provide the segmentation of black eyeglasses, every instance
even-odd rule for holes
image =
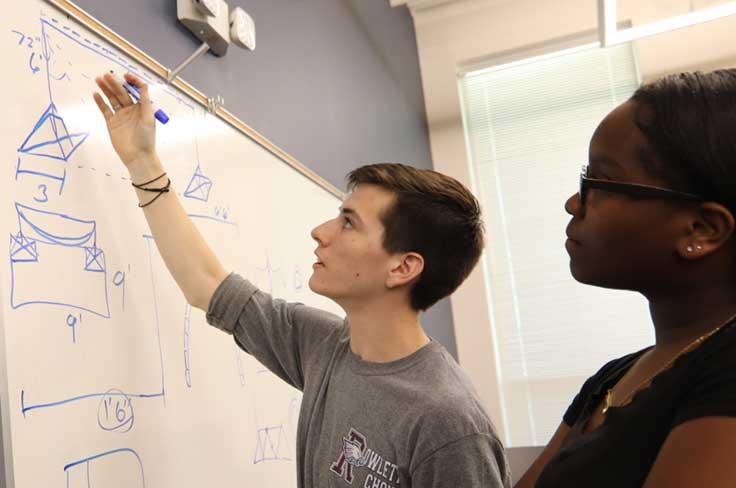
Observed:
[[[585,198],[588,189],[599,189],[605,191],[630,195],[639,197],[662,198],[696,201],[705,201],[705,198],[694,194],[653,186],[604,180],[587,177],[588,170],[588,166],[584,164],[580,177],[580,186],[579,190],[581,206],[585,205]]]

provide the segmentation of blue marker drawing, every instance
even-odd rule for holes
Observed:
[[[12,30],[11,31],[19,36],[19,40],[18,45],[22,45],[24,40],[26,39],[26,35],[20,31]],[[30,40],[32,43],[32,38]]]
[[[289,448],[289,444],[284,426],[281,424],[257,429],[257,443],[254,457],[253,464],[257,464],[266,461],[290,461],[291,459],[287,454]]]
[[[187,304],[185,305],[184,322],[184,370],[185,382],[188,388],[192,387],[191,377],[190,354],[190,345],[191,323],[191,305]]]
[[[76,343],[76,327],[78,322],[81,322],[81,313],[78,317],[72,314],[68,314],[66,320],[66,324],[72,329],[72,333],[73,343]]]
[[[31,50],[35,49],[34,48],[34,38],[31,36],[27,36],[22,32],[14,30],[11,31],[19,36],[19,40],[18,45],[22,46],[26,40],[28,41],[25,47]],[[37,74],[41,68],[34,63],[34,59],[37,54],[39,54],[39,59],[43,59],[43,56],[36,52],[31,52],[28,63],[30,69],[33,74]],[[40,40],[40,38],[36,37],[36,40]]]
[[[233,340],[233,346],[235,357],[238,376],[241,387],[245,387],[246,383],[246,379],[245,372],[241,350]]]
[[[34,201],[38,203],[45,203],[49,201],[47,192],[48,190],[48,186],[44,184],[40,184],[39,183],[38,188],[41,194],[40,196],[34,196]]]
[[[289,271],[273,264],[271,256],[267,252],[266,257],[265,266],[254,268],[258,271],[265,272],[268,280],[267,285],[263,288],[273,295],[278,295],[279,291],[291,290],[300,294],[304,288],[304,282],[301,269],[299,265],[294,265],[293,272],[289,278]]]
[[[36,74],[42,69],[34,63],[34,59],[36,54],[35,52],[31,53],[31,54],[29,58],[29,67],[32,73]],[[43,59],[42,56],[38,56],[42,59]]]
[[[46,32],[46,21],[41,21],[43,55],[38,56],[45,61],[46,73],[46,82],[48,86],[49,103],[44,110],[40,117],[18,149],[18,155],[16,167],[16,179],[21,175],[27,175],[52,179],[59,182],[59,195],[63,192],[64,185],[67,175],[67,163],[71,157],[88,137],[89,132],[70,132],[64,119],[57,109],[52,92],[52,80],[59,81],[65,78],[66,74],[56,77],[51,74],[50,63],[54,50],[49,45],[49,37]],[[32,53],[28,63],[34,74],[41,69],[34,64],[35,53]],[[28,39],[33,40],[29,35]]]
[[[104,392],[98,392],[80,395],[53,402],[30,404],[26,405],[26,395],[25,390],[21,390],[21,412],[25,418],[28,412],[34,411],[42,409],[47,409],[75,403],[84,400],[94,398],[104,398],[108,396],[123,396],[126,398],[137,398],[141,399],[164,398],[164,392],[152,393],[124,393],[119,390],[111,389]]]
[[[92,43],[89,39],[76,35],[71,35],[69,27],[58,27],[59,21],[54,18],[45,19],[41,17],[40,22],[41,22],[43,35],[46,42],[44,43],[47,54],[46,58],[52,57],[56,54],[50,41],[50,37],[49,32],[62,35],[73,43],[107,60],[125,70],[133,72],[150,84],[156,82],[150,76],[144,73],[138,73],[137,68],[129,63],[129,61],[119,56],[114,52],[96,42]],[[176,92],[164,87],[165,93],[171,96],[183,105],[194,111],[195,107],[186,99]]]
[[[125,70],[136,71],[135,67],[130,66],[129,62],[108,49],[92,42],[66,27],[60,28],[58,20],[41,18],[41,36],[36,38],[40,43],[42,53],[32,52],[29,56],[29,67],[33,73],[39,73],[44,66],[48,96],[48,102],[43,109],[41,115],[19,148],[16,166],[16,179],[21,176],[47,178],[59,182],[59,194],[62,194],[67,177],[67,168],[70,158],[85,141],[89,134],[85,131],[71,131],[55,102],[53,83],[68,82],[69,72],[52,73],[52,67],[56,65],[58,54],[62,49],[59,45],[60,39],[65,39],[111,62]],[[19,37],[19,43],[33,50],[33,37],[18,31],[11,31]],[[194,106],[179,95],[166,88],[165,92],[190,109],[195,110]],[[150,83],[155,82],[150,77],[144,74],[136,73]],[[51,34],[56,38],[57,42],[53,40]],[[68,61],[62,64],[69,65]]]
[[[60,194],[62,193],[67,172],[66,163],[88,136],[87,132],[70,133],[63,118],[59,114],[53,101],[45,110],[18,149],[18,157],[16,167],[16,180],[19,175],[25,174],[52,179],[60,182]]]
[[[120,390],[112,389],[105,393],[98,407],[98,425],[105,431],[123,433],[130,431],[134,425],[135,417],[131,398]]]
[[[61,75],[57,77],[57,76],[50,75],[53,79],[57,81],[61,81],[65,79],[69,79],[70,82],[70,79],[67,72],[66,74],[66,72]]]
[[[280,268],[272,266],[270,255],[266,254],[266,260],[265,267],[262,268],[260,267],[255,268],[259,271],[263,271],[267,273],[268,281],[268,293],[272,295],[274,294],[274,274],[275,274],[280,272]]]
[[[135,450],[128,448],[120,448],[93,455],[70,463],[64,466],[64,471],[66,475],[66,488],[105,488],[111,486],[124,486],[128,488],[145,488],[145,476],[143,464],[140,457]]]
[[[165,406],[166,404],[165,389],[165,377],[163,353],[160,334],[160,323],[156,293],[155,277],[153,266],[153,258],[151,246],[151,239],[146,239],[146,243],[148,248],[150,274],[152,289],[152,294],[154,301],[155,332],[158,345],[161,374],[161,396]]]
[[[197,214],[188,214],[189,218],[196,219],[208,220],[223,224],[229,225],[231,226],[238,227],[238,223],[220,219],[217,217],[205,215]]]
[[[228,219],[229,209],[228,207],[215,206],[214,212],[216,217],[220,217],[225,221],[229,220]]]
[[[184,193],[184,197],[201,201],[206,202],[208,201],[210,192],[213,184],[211,179],[202,173],[200,165],[198,164],[194,173]]]
[[[122,292],[122,309],[125,310],[125,293],[126,273],[123,271],[117,271],[113,277],[112,281],[114,286],[121,288]]]
[[[298,421],[301,402],[297,397],[291,399],[289,406],[288,427],[288,431],[291,435],[291,439],[296,440],[297,436]]]
[[[303,288],[303,280],[301,275],[301,271],[298,265],[295,268],[294,272],[293,281],[293,289],[298,292],[302,290]]]
[[[11,291],[10,303],[13,309],[29,305],[55,305],[83,310],[105,318],[110,318],[108,299],[105,257],[103,250],[97,245],[95,221],[78,219],[64,214],[35,209],[16,202],[15,207],[18,219],[18,233],[10,235]]]
[[[159,317],[151,244],[151,239],[145,235],[148,252],[151,283],[151,294],[153,298],[153,331],[159,354],[160,380],[160,390],[132,393],[125,393],[119,388],[111,388],[106,390],[80,394],[56,400],[31,403],[26,400],[26,391],[21,389],[21,412],[25,418],[29,412],[57,408],[90,399],[99,398],[105,399],[111,397],[120,397],[128,400],[133,399],[151,399],[160,398],[166,406],[164,361],[161,343]],[[100,423],[100,427],[107,431],[103,425],[109,428],[109,424]],[[132,405],[129,400],[128,404],[132,416]],[[121,426],[127,424],[121,421]]]

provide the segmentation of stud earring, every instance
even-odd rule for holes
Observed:
[[[693,252],[693,247],[690,245],[689,244],[686,248],[687,252]]]
[[[696,249],[698,250],[702,250],[702,246],[700,245],[696,245]]]

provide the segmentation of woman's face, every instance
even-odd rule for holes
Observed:
[[[570,197],[565,204],[565,209],[572,217],[567,229],[568,240],[565,245],[570,257],[570,266],[573,277],[579,282],[608,288],[625,289],[647,292],[667,285],[678,259],[677,247],[682,233],[683,219],[677,218],[684,204],[660,198],[638,198],[597,189],[588,189],[585,205],[581,206],[578,192]],[[593,178],[663,187],[668,187],[667,182],[652,176],[644,170],[643,158],[649,158],[650,163],[659,164],[658,160],[652,162],[647,141],[635,123],[635,104],[629,100],[611,112],[598,126],[590,142],[588,176]]]

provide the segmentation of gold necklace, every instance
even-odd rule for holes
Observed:
[[[613,405],[612,393],[615,386],[607,390],[604,407],[601,412],[604,416],[611,407],[619,407],[625,405],[631,398],[634,394],[652,382],[654,378],[667,369],[682,355],[698,347],[704,341],[733,320],[736,319],[736,314],[725,321],[713,329],[697,338],[682,349],[663,366],[650,376],[640,383],[622,400],[617,405]]]

